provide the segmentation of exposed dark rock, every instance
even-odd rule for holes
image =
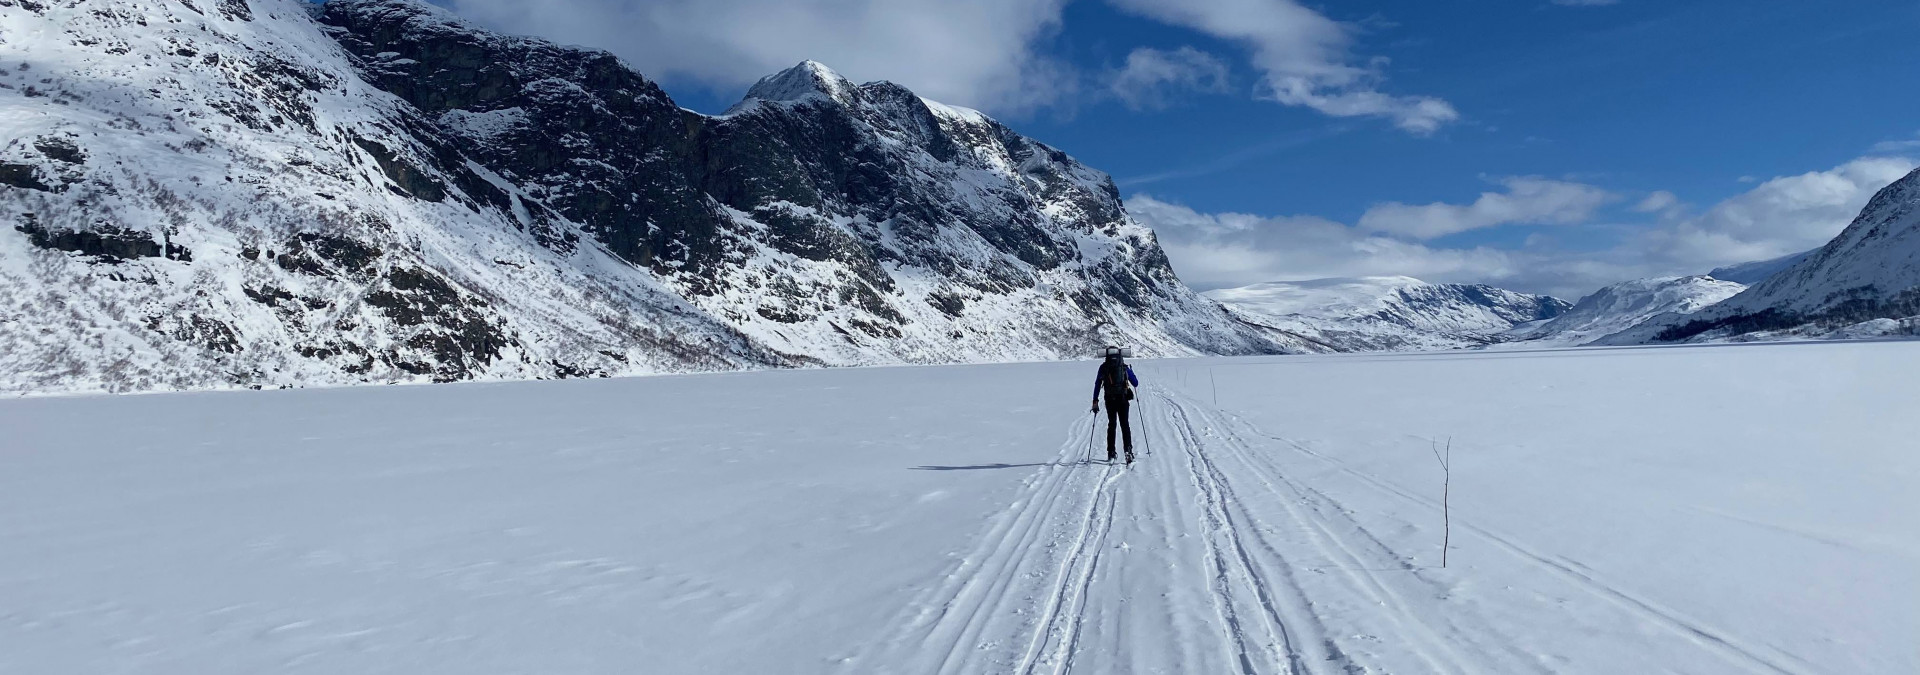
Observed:
[[[219,0],[218,7],[223,14],[230,19],[241,21],[253,21],[253,14],[250,6],[246,0]]]
[[[446,198],[446,186],[431,175],[414,166],[388,147],[378,142],[356,137],[353,141],[373,158],[383,173],[390,179],[401,194],[431,202],[440,202]]]
[[[15,229],[28,235],[30,243],[41,248],[73,252],[100,258],[102,262],[117,263],[125,260],[154,257],[164,257],[175,260],[192,261],[191,252],[184,247],[156,241],[147,233],[105,225],[87,231],[49,230],[29,221],[25,224],[17,225]]]
[[[18,188],[30,189],[45,192],[55,192],[64,190],[64,185],[57,188],[49,185],[41,179],[35,166],[30,164],[10,163],[0,162],[0,184],[7,185]]]
[[[71,139],[55,136],[44,136],[35,140],[34,147],[49,159],[70,164],[84,164],[86,159],[84,153]]]

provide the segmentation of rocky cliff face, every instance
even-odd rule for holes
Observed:
[[[1830,243],[1727,300],[1692,315],[1659,317],[1603,340],[1610,345],[1823,336],[1863,337],[1886,333],[1913,334],[1912,322],[1901,320],[1920,316],[1920,173],[1919,169],[1878,192],[1854,222]]]
[[[1042,359],[1081,356],[1099,342],[1131,342],[1146,354],[1271,352],[1287,346],[1184,289],[1147,230],[1129,220],[1106,176],[973,112],[924,101],[894,84],[853,85],[813,63],[773,76],[725,116],[682,111],[656,86],[609,55],[480,31],[425,3],[408,0],[333,0],[318,11],[293,0],[0,0],[0,219],[0,390],[131,390],[568,376],[806,365]]]

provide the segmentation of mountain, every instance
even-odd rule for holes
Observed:
[[[1293,335],[1322,351],[1387,351],[1448,349],[1486,345],[1504,340],[1503,334],[1522,324],[1558,317],[1570,307],[1566,302],[1549,296],[1523,294],[1483,285],[1433,284],[1409,277],[1364,277],[1264,283],[1240,288],[1213,290],[1206,294],[1246,320]]]
[[[1110,178],[977,112],[933,103],[889,82],[855,85],[814,62],[766,78],[727,114],[708,116],[681,109],[657,86],[610,54],[488,32],[420,0],[332,0],[319,8],[292,0],[76,0],[58,3],[9,1],[0,16],[0,124],[6,128],[0,159],[0,253],[0,391],[116,391],[557,377],[795,366],[1055,359],[1083,356],[1103,342],[1130,342],[1141,354],[1270,353],[1299,347],[1293,340],[1243,323],[1179,283],[1151,231],[1129,218]]]
[[[1633,327],[1655,316],[1690,314],[1734,296],[1745,289],[1744,285],[1707,276],[1689,276],[1645,279],[1613,284],[1583,298],[1564,314],[1526,332],[1522,339],[1512,344],[1531,346],[1569,346],[1585,344]]]
[[[1749,286],[1757,284],[1777,273],[1799,263],[1815,253],[1819,249],[1815,249],[1768,260],[1743,263],[1715,269],[1706,274],[1715,279],[1733,282]]]
[[[1888,334],[1914,334],[1920,310],[1920,169],[1879,191],[1855,220],[1833,240],[1800,261],[1727,300],[1692,315],[1659,317],[1603,340],[1609,344],[1633,344],[1818,337],[1865,337]]]

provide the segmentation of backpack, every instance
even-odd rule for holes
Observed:
[[[1104,386],[1107,398],[1111,400],[1130,400],[1134,398],[1134,394],[1127,380],[1127,366],[1121,358],[1115,357],[1107,360],[1103,367]],[[1119,394],[1124,391],[1124,398]]]

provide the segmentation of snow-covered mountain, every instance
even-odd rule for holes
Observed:
[[[1272,282],[1205,293],[1248,321],[1293,335],[1322,351],[1373,351],[1451,349],[1489,344],[1503,340],[1502,335],[1519,325],[1559,317],[1570,305],[1550,296],[1524,294],[1483,285],[1434,284],[1408,277],[1361,277],[1292,282]]]
[[[1633,327],[1653,317],[1668,314],[1679,315],[1690,314],[1734,296],[1745,289],[1744,285],[1707,276],[1689,276],[1644,279],[1624,282],[1605,287],[1583,298],[1563,315],[1529,330],[1514,344],[1532,346],[1568,346],[1584,344]]]
[[[1102,342],[1129,342],[1144,354],[1251,353],[1287,350],[1289,339],[1242,323],[1179,283],[1150,231],[1128,217],[1109,178],[976,112],[926,101],[891,83],[853,84],[812,62],[767,78],[726,115],[706,116],[679,108],[656,86],[609,54],[487,32],[419,0],[333,0],[318,8],[293,0],[75,0],[8,4],[0,14],[0,130],[0,391],[136,390],[568,376],[784,366],[1044,359],[1080,356]]]
[[[1755,285],[1773,275],[1797,264],[1815,253],[1819,249],[1814,249],[1767,260],[1742,263],[1714,269],[1708,272],[1706,276],[1725,281],[1730,281],[1748,286]]]
[[[1920,315],[1920,169],[1879,191],[1852,224],[1820,250],[1725,301],[1691,315],[1659,317],[1603,340],[1607,344],[1634,344],[1807,337],[1865,337],[1890,334],[1916,334]]]

